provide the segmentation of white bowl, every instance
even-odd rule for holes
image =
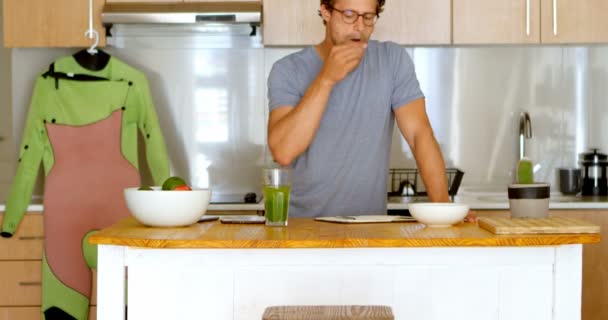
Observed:
[[[124,190],[124,194],[127,206],[134,218],[141,223],[148,226],[159,227],[174,227],[191,225],[199,220],[201,216],[205,213],[209,204],[211,194],[211,190],[207,189],[197,189],[189,191],[163,191],[158,187],[154,187],[152,191],[136,190],[139,188],[128,188]]]
[[[469,210],[469,205],[460,203],[409,203],[408,207],[410,214],[420,222],[429,227],[447,227],[463,221]]]

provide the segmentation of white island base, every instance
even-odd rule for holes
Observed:
[[[265,249],[148,249],[99,244],[98,285],[98,320],[116,320],[125,318],[125,266],[128,267],[128,320],[176,319],[183,320],[260,320],[265,307],[280,305],[390,305],[397,320],[577,320],[581,318],[582,244],[551,246],[509,247],[359,248]]]

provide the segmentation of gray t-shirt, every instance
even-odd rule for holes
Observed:
[[[394,43],[370,41],[360,65],[333,88],[318,130],[310,146],[292,163],[293,173],[290,201],[289,215],[293,217],[309,217],[343,215],[386,214],[388,167],[392,133],[394,125],[394,115],[392,111],[423,96],[416,77],[413,63],[404,48]],[[297,106],[305,92],[322,68],[323,62],[314,47],[309,47],[285,57],[275,63],[268,80],[269,111],[281,106]]]

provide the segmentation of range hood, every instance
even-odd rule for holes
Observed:
[[[104,25],[123,24],[248,24],[259,25],[261,18],[261,2],[211,2],[199,3],[179,2],[177,3],[114,3],[105,5],[102,14],[102,21]]]

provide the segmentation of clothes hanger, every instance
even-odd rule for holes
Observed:
[[[93,27],[93,0],[89,0],[89,28],[84,34],[90,39],[96,38],[91,47],[76,52],[73,56],[80,66],[86,69],[94,71],[99,71],[106,67],[109,61],[111,56],[105,52],[101,50],[97,49],[99,42],[99,33]]]
[[[75,53],[73,56],[79,65],[86,69],[94,71],[98,71],[104,69],[110,60],[111,56],[105,52],[101,50],[96,50],[96,53],[90,53],[89,49],[84,49]]]

